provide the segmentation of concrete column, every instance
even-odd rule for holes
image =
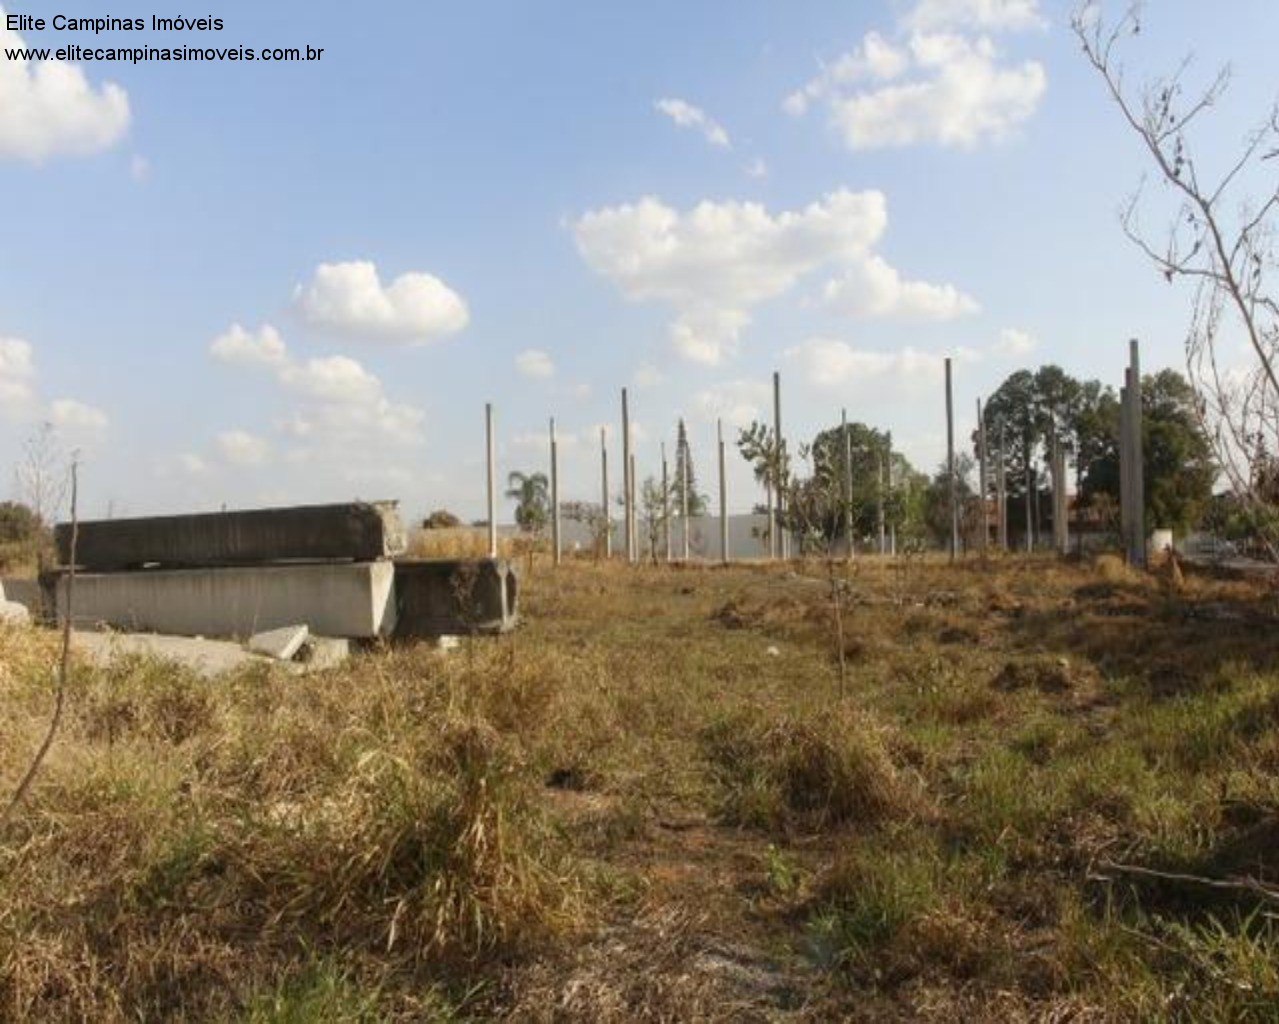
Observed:
[[[670,521],[671,513],[669,489],[668,466],[664,441],[661,445],[661,455],[662,475],[661,479],[662,497],[662,506],[664,541],[664,557],[668,564],[672,558],[672,547]]]
[[[776,513],[777,527],[776,531],[778,538],[777,549],[779,556],[783,559],[789,558],[789,539],[782,523],[785,512],[785,446],[782,430],[780,386],[780,373],[775,371],[773,375],[774,409],[774,430],[779,472],[779,477],[776,498]]]
[[[877,453],[877,513],[878,547],[879,554],[883,555],[887,552],[886,539],[885,492],[885,469],[883,453]]]
[[[1120,415],[1118,452],[1119,460],[1120,518],[1120,543],[1126,560],[1130,556],[1131,529],[1131,512],[1132,500],[1130,482],[1132,457],[1129,448],[1130,432],[1129,425],[1130,409],[1129,388],[1127,384],[1130,372],[1125,369],[1125,383],[1120,390]]]
[[[558,453],[554,417],[550,421],[551,501],[551,524],[552,532],[553,564],[557,566],[561,564],[561,526],[558,477]]]
[[[1006,473],[1006,431],[1002,421],[999,426],[999,439],[998,460],[996,470],[997,522],[998,544],[1004,551],[1008,551],[1008,519]]]
[[[952,563],[958,558],[959,544],[959,523],[955,469],[953,402],[952,377],[952,363],[950,358],[945,358],[945,387],[947,434],[948,497],[951,523],[950,558]]]
[[[1144,464],[1142,386],[1138,340],[1132,338],[1129,343],[1131,380],[1129,390],[1130,412],[1129,421],[1132,474],[1130,479],[1133,515],[1133,537],[1130,559],[1135,565],[1145,566],[1146,562],[1146,528],[1144,512]]]
[[[721,419],[717,423],[717,444],[719,487],[720,539],[720,553],[722,563],[726,564],[730,561],[727,514],[725,447]]]
[[[640,543],[638,527],[638,511],[636,499],[637,484],[636,479],[636,464],[634,452],[629,455],[629,491],[631,547],[629,557],[632,563],[638,562],[640,555]]]
[[[612,552],[612,543],[611,532],[612,522],[610,506],[610,498],[608,478],[608,462],[606,436],[605,428],[600,428],[601,462],[602,499],[604,527],[604,559],[610,559]]]
[[[681,544],[682,558],[686,563],[690,557],[689,495],[688,490],[688,466],[689,456],[687,439],[678,452],[678,467],[681,489],[681,508],[682,540]]]
[[[1059,478],[1061,482],[1061,551],[1064,556],[1069,552],[1070,535],[1069,522],[1069,503],[1066,453],[1064,449],[1059,449]]]
[[[887,434],[887,466],[886,470],[887,492],[889,498],[893,496],[895,484],[893,465],[893,449],[892,434],[890,430]],[[889,555],[896,555],[896,522],[889,522],[888,549]]]
[[[777,559],[777,538],[776,519],[774,514],[773,491],[771,484],[766,482],[766,505],[768,528],[768,551],[770,559]]]
[[[989,548],[988,490],[986,432],[981,399],[977,398],[977,403],[979,484],[981,524],[980,533],[980,550],[984,556]]]
[[[622,415],[624,529],[625,558],[629,562],[634,562],[634,546],[632,506],[633,492],[631,476],[633,464],[631,449],[628,391],[624,387],[621,391]]]
[[[491,403],[486,403],[485,409],[486,427],[486,472],[487,494],[488,544],[488,556],[494,559],[497,555],[496,495],[495,484],[495,448],[493,407]]]
[[[851,436],[847,419],[846,410],[841,410],[841,415],[844,471],[843,478],[844,526],[847,549],[847,558],[851,561],[854,556],[854,528],[852,498]]]

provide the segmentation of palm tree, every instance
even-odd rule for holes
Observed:
[[[549,483],[545,474],[540,472],[528,474],[513,470],[508,477],[508,488],[505,493],[506,497],[516,501],[515,519],[518,526],[526,532],[537,533],[544,529],[549,519]]]

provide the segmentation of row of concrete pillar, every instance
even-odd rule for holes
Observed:
[[[1120,449],[1121,531],[1128,560],[1134,564],[1145,564],[1143,468],[1141,434],[1141,385],[1138,342],[1132,339],[1121,399]],[[791,556],[789,531],[779,528],[785,516],[785,489],[772,487],[772,476],[784,477],[787,455],[782,428],[780,373],[773,373],[772,473],[766,483],[770,557],[787,559]],[[621,389],[623,484],[623,542],[626,561],[639,561],[639,547],[635,460],[632,448],[628,389]],[[957,490],[952,371],[951,358],[944,359],[951,561],[959,555],[961,521]],[[1049,457],[1052,492],[1054,548],[1065,554],[1069,545],[1065,452],[1053,437]],[[987,430],[980,397],[977,401],[979,487],[982,522],[978,538],[983,554],[989,546],[988,498],[989,491]],[[486,405],[488,540],[490,556],[497,554],[495,455],[493,406]],[[1008,540],[1005,431],[1001,423],[995,470],[998,546],[1007,549]],[[559,564],[562,555],[557,442],[554,418],[550,422],[552,545],[554,562]],[[730,558],[727,524],[725,449],[721,420],[717,424],[717,463],[719,483],[720,559],[726,563]],[[676,470],[680,482],[683,559],[689,558],[688,453],[686,440],[678,448]],[[610,557],[612,544],[608,454],[605,429],[600,430],[605,555]],[[846,411],[841,416],[845,448],[845,531],[849,554],[853,549],[851,505],[851,444]],[[895,551],[895,538],[887,537],[884,503],[884,463],[880,456],[877,520],[880,553]],[[672,558],[669,505],[664,508],[664,540],[667,560]],[[669,501],[668,466],[662,445],[662,501]],[[891,457],[887,467],[889,492],[893,486]],[[1025,538],[1029,551],[1032,536],[1028,525]]]

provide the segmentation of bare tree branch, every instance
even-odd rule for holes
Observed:
[[[54,741],[64,711],[70,657],[73,602],[78,536],[77,494],[78,490],[78,464],[73,456],[70,468],[70,501],[71,535],[65,604],[60,659],[56,678],[55,705],[46,734],[22,779],[0,817],[0,826],[4,825],[27,794]]]

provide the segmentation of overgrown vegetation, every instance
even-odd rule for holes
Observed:
[[[453,658],[425,649],[371,650],[340,671],[303,678],[255,671],[210,684],[159,662],[134,661],[73,672],[62,733],[30,794],[0,839],[0,1018],[16,1020],[314,1020],[529,1019],[1274,1020],[1279,1006],[1279,870],[1279,605],[1266,585],[1191,576],[1179,590],[1110,561],[1072,567],[1048,560],[998,559],[955,567],[917,558],[841,566],[848,690],[841,701],[826,568],[636,569],[581,564],[536,571],[524,593],[526,628]],[[17,779],[47,720],[56,639],[40,630],[0,631],[0,785]]]

